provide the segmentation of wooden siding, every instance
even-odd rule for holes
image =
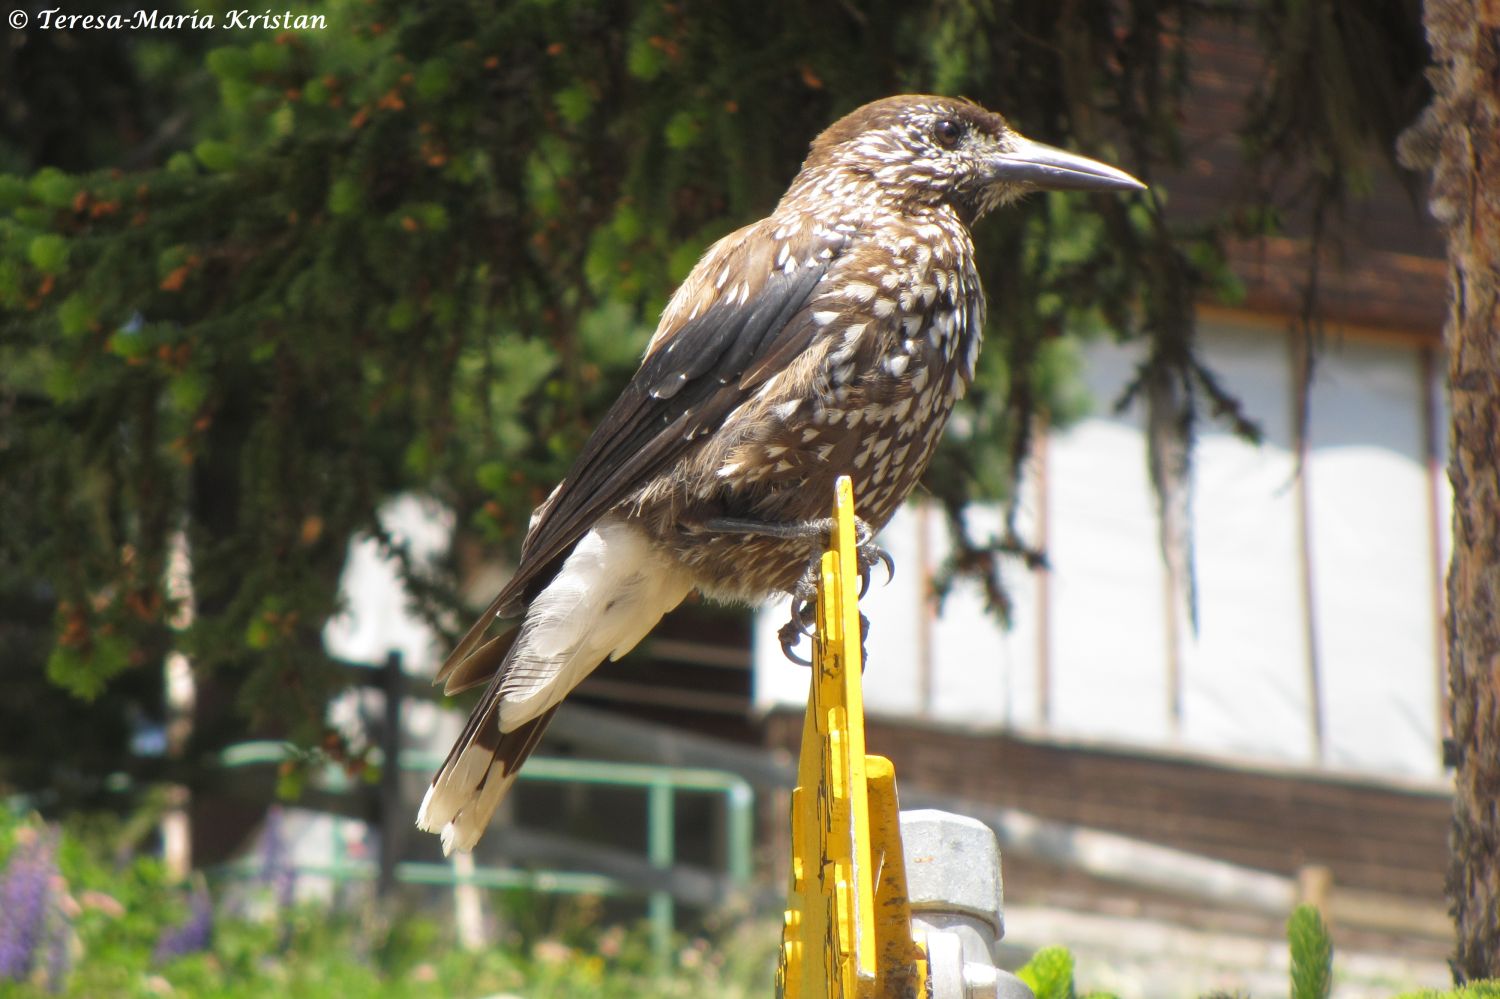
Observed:
[[[979,734],[869,719],[868,751],[892,758],[901,784],[1027,810],[1044,818],[1107,830],[1246,866],[1293,876],[1305,865],[1328,865],[1338,886],[1402,896],[1422,903],[1441,903],[1451,803],[1448,793],[1293,773],[1235,768],[1192,759],[1028,740],[1005,734]],[[800,716],[780,711],[766,719],[767,744],[791,749],[800,735]]]

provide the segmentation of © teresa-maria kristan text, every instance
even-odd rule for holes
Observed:
[[[156,10],[109,14],[69,14],[57,8],[38,12],[35,16],[35,26],[45,30],[143,30],[180,29],[195,30],[232,29],[289,30],[323,30],[327,27],[325,15],[296,14],[289,10],[254,12],[247,9],[226,11],[218,14],[194,12],[190,14],[163,13]]]

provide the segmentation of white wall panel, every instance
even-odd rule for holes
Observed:
[[[1322,358],[1312,393],[1307,479],[1317,656],[1324,690],[1326,761],[1333,766],[1437,775],[1439,757],[1434,672],[1434,554],[1431,549],[1430,492],[1424,452],[1420,369],[1413,349],[1353,341],[1333,346]]]
[[[1056,731],[1095,738],[1161,742],[1168,731],[1165,576],[1157,542],[1156,519],[1137,414],[1113,415],[1112,405],[1134,373],[1138,352],[1108,342],[1087,349],[1083,376],[1096,405],[1096,415],[1050,438],[1047,462],[1049,586],[1050,724]]]
[[[957,581],[944,602],[941,615],[932,622],[932,717],[972,725],[1035,727],[1041,721],[1037,713],[1038,648],[1037,575],[1016,560],[1002,561],[1002,582],[1012,602],[1012,625],[1007,631],[986,607],[982,588],[973,581]],[[970,508],[966,519],[971,536],[982,542],[1003,532],[1001,511],[996,507]],[[934,509],[929,518],[929,549],[940,564],[949,548],[948,532],[940,512]],[[1018,530],[1034,541],[1034,517],[1018,517]],[[1033,479],[1023,494],[1035,495],[1036,485]]]
[[[1203,339],[1205,361],[1262,427],[1262,445],[1247,442],[1220,425],[1210,424],[1201,432],[1195,457],[1194,521],[1200,626],[1197,635],[1186,629],[1183,636],[1183,742],[1198,749],[1313,763],[1313,738],[1295,480],[1296,464],[1292,434],[1293,393],[1291,364],[1285,335],[1260,331],[1215,331]]]
[[[871,712],[897,716],[919,715],[924,710],[919,665],[921,655],[924,579],[918,533],[919,515],[910,503],[902,507],[879,537],[879,543],[893,558],[896,569],[888,584],[884,566],[874,566],[869,590],[860,607],[871,623],[866,646],[867,658],[864,675],[865,707]]]

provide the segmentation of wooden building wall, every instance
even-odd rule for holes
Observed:
[[[1451,803],[1447,793],[1365,780],[1340,779],[1321,774],[1253,769],[1156,753],[1028,740],[1000,732],[976,734],[946,728],[870,718],[867,735],[868,751],[891,758],[902,785],[1018,808],[1048,819],[1111,831],[1246,866],[1291,876],[1307,865],[1328,865],[1338,886],[1403,896],[1418,902],[1441,904]],[[776,712],[765,721],[769,746],[796,749],[802,721],[794,712]]]

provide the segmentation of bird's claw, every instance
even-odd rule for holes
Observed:
[[[887,585],[894,579],[894,561],[891,555],[875,543],[873,530],[868,523],[856,517],[855,521],[856,535],[856,559],[861,582],[860,599],[866,595],[870,587],[871,570],[876,563],[884,564],[887,574]]]
[[[802,638],[812,636],[816,622],[816,594],[822,566],[822,545],[817,545],[809,559],[803,573],[792,591],[791,617],[778,633],[784,655],[790,660],[802,665],[810,665],[809,661],[795,651]],[[856,561],[861,582],[859,597],[863,598],[869,590],[873,565],[880,564],[886,568],[888,584],[894,577],[894,561],[890,554],[874,543],[874,531],[866,521],[856,518]],[[862,655],[869,625],[868,618],[860,614]],[[822,522],[816,522],[816,528],[826,527]]]
[[[789,661],[805,667],[810,667],[813,662],[796,651],[803,638],[812,636],[812,627],[816,613],[810,601],[799,604],[794,602],[792,610],[792,617],[778,630],[778,638],[784,655]],[[866,645],[870,624],[866,615],[859,613],[860,635],[860,661],[862,674],[868,657]]]
[[[809,667],[812,662],[793,651],[803,638],[812,636],[816,623],[816,586],[820,560],[814,557],[793,589],[790,618],[777,634],[784,654],[790,661]]]
[[[861,547],[858,552],[859,574],[861,581],[861,588],[858,596],[863,599],[869,590],[871,577],[871,570],[876,563],[882,564],[885,568],[887,573],[887,586],[894,578],[894,560],[889,553],[871,542]]]
[[[791,621],[801,633],[810,637],[814,633],[816,625],[816,604],[814,600],[809,599],[793,605]]]
[[[799,665],[808,667],[812,665],[811,660],[800,655],[796,650],[802,639],[807,633],[800,628],[798,622],[795,617],[782,626],[778,633],[778,637],[783,653],[787,659]]]

